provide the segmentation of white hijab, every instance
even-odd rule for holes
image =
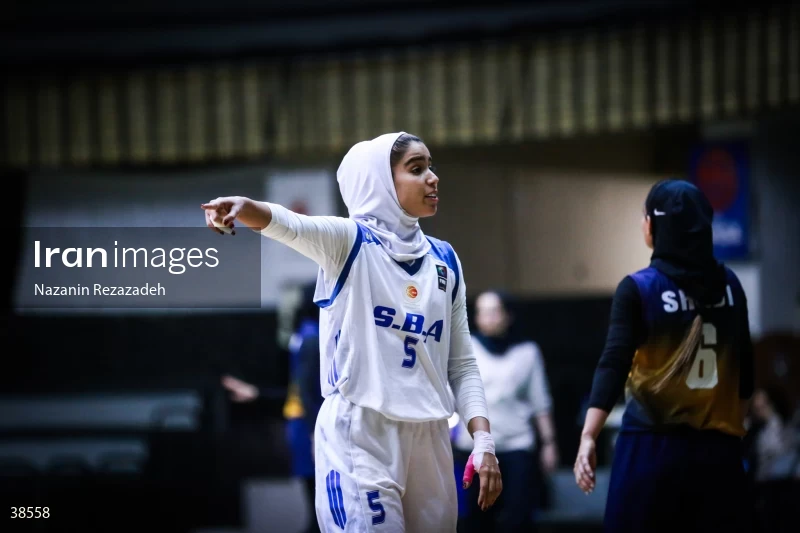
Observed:
[[[395,142],[404,132],[383,134],[372,140],[360,142],[352,147],[342,161],[337,172],[337,178],[344,203],[348,209],[350,218],[369,228],[374,235],[381,243],[388,255],[397,261],[406,262],[417,259],[428,253],[430,245],[419,225],[417,217],[412,217],[403,210],[399,202],[393,180],[390,159],[391,150]]]

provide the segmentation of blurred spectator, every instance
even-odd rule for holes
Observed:
[[[758,532],[780,533],[786,531],[797,531],[796,505],[800,498],[800,409],[793,412],[787,391],[774,386],[757,389],[752,400],[750,412],[750,427],[745,442],[746,456],[750,464],[750,471],[755,487]]]
[[[313,435],[316,419],[322,403],[320,380],[319,311],[313,300],[315,284],[307,284],[302,289],[301,300],[294,326],[294,333],[289,341],[290,361],[290,379],[288,395],[284,410],[284,416],[287,420],[287,437],[292,455],[292,473],[303,480],[306,493],[306,501],[310,520],[307,532],[319,532],[314,502],[315,482]]]
[[[777,477],[786,477],[788,473],[775,468],[785,461],[780,461],[790,453],[792,441],[787,425],[792,414],[790,406],[784,395],[779,389],[772,387],[758,389],[754,395],[751,408],[754,427],[754,472],[756,482],[762,482]]]
[[[484,384],[497,455],[503,474],[503,492],[494,507],[483,513],[477,504],[478,484],[474,484],[467,493],[466,512],[459,520],[459,531],[501,532],[534,531],[533,515],[541,492],[541,473],[551,474],[558,466],[559,460],[552,417],[552,399],[541,353],[537,344],[530,341],[515,341],[510,330],[513,321],[508,296],[493,291],[480,294],[476,301],[476,319],[477,331],[473,336],[473,348]],[[462,422],[455,428],[454,440],[456,464],[461,473],[473,446],[472,440]]]

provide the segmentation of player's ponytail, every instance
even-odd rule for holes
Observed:
[[[702,335],[703,323],[702,317],[698,314],[693,321],[683,340],[677,349],[671,365],[667,371],[653,385],[654,392],[661,392],[671,380],[677,376],[685,377],[691,367]]]

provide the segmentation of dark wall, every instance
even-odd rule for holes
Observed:
[[[800,165],[800,154],[797,149],[797,140],[800,133],[800,111],[777,113],[766,117],[758,123],[752,142],[753,159],[754,207],[756,235],[755,255],[760,264],[761,314],[761,329],[766,334],[786,332],[800,335],[800,209],[800,181],[798,177]]]
[[[103,2],[55,2],[51,0],[40,0],[33,2],[17,2],[13,12],[0,25],[0,63],[20,66],[100,63],[111,66],[119,62],[161,63],[176,60],[244,57],[321,50],[419,45],[424,43],[505,38],[512,34],[542,33],[555,27],[596,25],[651,18],[657,13],[661,18],[685,16],[696,11],[688,1],[650,1],[646,8],[630,0],[621,0],[611,4],[587,1],[566,3],[549,0],[507,0],[501,3],[482,1],[463,2],[456,10],[445,0],[407,0],[403,2],[354,0],[334,2],[319,0],[222,2],[218,0],[158,2],[153,0],[122,5]]]
[[[2,373],[0,390],[11,392],[49,392],[103,390],[196,388],[216,384],[221,373],[231,373],[268,387],[285,388],[287,379],[286,358],[275,342],[276,316],[275,312],[211,314],[207,313],[138,315],[16,315],[10,320],[9,341],[13,346],[14,373]]]

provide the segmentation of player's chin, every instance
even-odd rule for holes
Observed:
[[[432,201],[426,198],[424,202],[420,207],[418,217],[423,218],[434,216],[438,210],[438,201]]]

